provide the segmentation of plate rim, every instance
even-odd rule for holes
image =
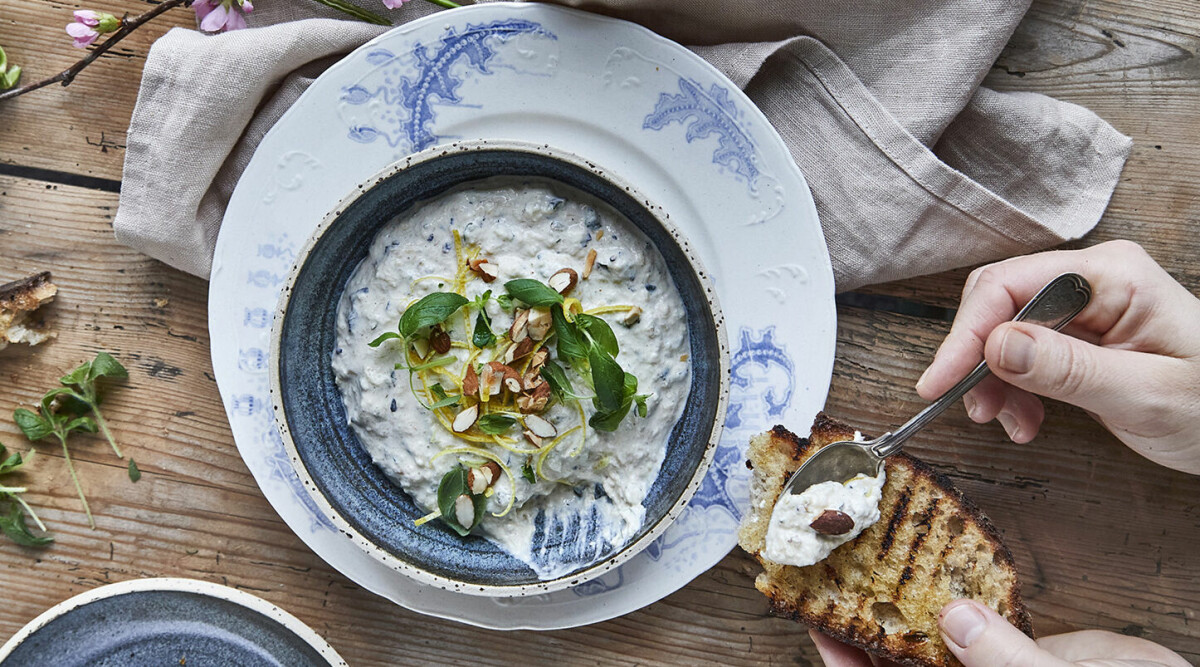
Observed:
[[[53,621],[91,603],[132,593],[161,591],[190,593],[234,603],[279,623],[306,643],[331,665],[338,667],[344,667],[348,664],[329,643],[312,629],[289,612],[266,600],[235,588],[201,580],[178,577],[158,577],[142,579],[133,579],[97,587],[75,595],[54,605],[31,620],[0,647],[0,664],[34,634]]]

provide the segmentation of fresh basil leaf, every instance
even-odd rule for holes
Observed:
[[[563,303],[563,296],[542,282],[531,279],[517,279],[505,283],[505,289],[510,296],[527,304],[534,307],[546,307]]]
[[[89,379],[94,381],[102,377],[107,377],[113,379],[123,379],[128,377],[128,373],[124,366],[119,363],[116,359],[106,352],[99,352],[90,365]]]
[[[506,294],[497,296],[496,300],[501,309],[507,312],[513,309],[512,301],[512,297]]]
[[[369,347],[375,348],[381,345],[385,341],[393,339],[398,339],[402,340],[403,338],[398,332],[386,332],[368,343]]]
[[[638,386],[638,380],[633,374],[625,372],[624,376],[623,391],[624,398],[629,398],[636,394]]]
[[[564,401],[570,398],[577,398],[572,385],[563,368],[553,361],[547,359],[540,371],[540,375],[549,383],[551,391],[557,400]]]
[[[66,423],[63,431],[66,433],[77,430],[95,434],[98,430],[97,424],[92,418],[84,416],[85,417],[78,417]]]
[[[481,309],[477,315],[473,337],[473,344],[478,348],[486,348],[491,346],[496,342],[496,337],[490,327],[490,323],[485,311]]]
[[[522,477],[531,484],[536,484],[537,482],[536,475],[532,465],[527,461],[522,468]]]
[[[0,443],[0,458],[4,459],[0,464],[0,476],[14,471],[20,467],[23,463],[22,457],[20,453],[15,453],[4,458],[7,453],[7,449]]]
[[[619,348],[614,332],[606,321],[598,317],[581,313],[575,317],[575,323],[579,330],[590,336],[591,340],[597,343],[610,355],[614,358],[618,356]]]
[[[637,406],[637,413],[639,417],[644,418],[647,416],[648,412],[647,400],[650,395],[644,394],[634,395],[633,399]]]
[[[430,409],[435,409],[455,405],[460,401],[461,396],[448,396],[439,382],[431,386],[430,390],[436,401],[430,405]]]
[[[573,363],[587,359],[588,353],[574,325],[567,321],[561,305],[555,305],[551,309],[553,327],[558,341],[557,346],[558,357],[568,363]]]
[[[399,320],[399,334],[405,338],[409,338],[419,329],[443,322],[453,313],[469,302],[465,297],[455,293],[437,292],[427,295],[406,309]]]
[[[441,513],[441,520],[463,537],[468,535],[470,531],[462,526],[456,519],[455,502],[460,495],[470,492],[467,482],[467,471],[460,463],[446,473],[439,484],[438,491],[438,506]]]
[[[92,366],[91,362],[86,362],[75,369],[69,374],[61,378],[60,381],[63,385],[71,386],[72,385],[80,387],[89,382]]]
[[[128,474],[131,481],[135,483],[141,479],[141,473],[134,460],[131,457],[128,466]]]
[[[620,424],[627,414],[632,403],[632,400],[626,400],[615,410],[602,410],[597,412],[592,415],[588,422],[595,430],[610,432],[616,431]]]
[[[24,512],[20,503],[10,503],[10,508],[8,514],[0,514],[0,529],[11,539],[19,545],[30,547],[39,547],[47,545],[53,542],[53,538],[46,536],[34,536],[26,524]]]
[[[26,438],[32,442],[35,442],[51,435],[54,433],[54,428],[51,422],[28,410],[23,408],[15,411],[13,415],[13,419],[24,434]]]
[[[617,362],[604,350],[597,345],[593,345],[590,349],[588,356],[596,398],[597,407],[602,411],[614,411],[620,408],[625,398],[624,389],[626,375]]]
[[[482,416],[478,419],[477,424],[480,430],[489,434],[501,434],[507,432],[516,422],[515,418],[507,415],[496,413],[490,413]]]

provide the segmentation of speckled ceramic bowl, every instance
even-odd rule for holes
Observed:
[[[542,593],[577,585],[613,569],[654,541],[684,508],[705,475],[720,435],[728,392],[728,355],[722,320],[710,283],[680,234],[665,219],[665,214],[617,177],[584,159],[547,147],[515,142],[480,141],[452,144],[409,156],[360,186],[319,225],[301,252],[281,295],[272,334],[271,393],[277,423],[292,464],[308,492],[345,537],[377,559],[403,573],[430,585],[477,595],[516,596]],[[643,503],[646,509],[644,524],[632,540],[598,557],[588,556],[564,576],[543,581],[526,565],[481,536],[461,537],[436,520],[417,527],[412,522],[427,513],[376,467],[349,425],[331,365],[338,304],[346,282],[366,254],[379,229],[409,207],[461,185],[495,176],[535,177],[563,183],[605,202],[635,225],[657,246],[684,301],[689,330],[692,377],[686,408],[673,430],[662,469]],[[549,547],[574,540],[574,534],[551,537]]]
[[[290,614],[272,604],[239,590],[198,580],[175,578],[153,578],[128,581],[99,587],[66,600],[41,614],[0,647],[0,663],[6,667],[84,667],[139,665],[216,665],[322,667],[347,665],[333,649],[311,629]]]

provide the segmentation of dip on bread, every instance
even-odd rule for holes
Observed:
[[[785,493],[776,501],[766,535],[766,545],[762,552],[763,557],[780,564],[802,567],[814,564],[824,559],[835,549],[856,537],[880,519],[879,504],[887,474],[882,468],[877,476],[871,477],[861,474],[844,483],[828,481],[813,485],[799,494]]]
[[[662,258],[648,239],[615,211],[580,192],[548,181],[501,178],[478,182],[416,206],[383,227],[347,283],[339,307],[332,365],[351,427],[376,464],[419,505],[463,535],[477,531],[548,579],[560,575],[583,555],[602,556],[623,546],[640,530],[646,509],[641,505],[660,470],[671,431],[683,411],[690,383],[689,338],[682,301]],[[443,320],[406,332],[403,316],[423,310],[421,324],[451,311]],[[596,366],[616,368],[617,397],[597,373]],[[565,349],[561,327],[566,327],[577,347]]]

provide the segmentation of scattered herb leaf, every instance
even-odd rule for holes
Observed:
[[[547,360],[540,371],[540,375],[549,383],[552,394],[560,401],[565,401],[570,398],[579,398],[575,395],[573,387],[563,368],[552,360]]]
[[[473,344],[478,348],[486,348],[491,346],[496,342],[496,337],[490,327],[490,321],[485,311],[481,309],[477,315],[473,337]]]
[[[44,546],[54,541],[50,536],[35,536],[26,525],[25,512],[26,510],[41,530],[45,532],[45,527],[37,517],[33,510],[20,496],[25,489],[21,487],[0,485],[0,502],[8,502],[8,510],[0,513],[0,530],[20,545],[33,547]],[[6,447],[0,443],[0,476],[16,471],[33,458],[33,451],[24,459],[20,453],[8,454]]]
[[[618,356],[619,348],[614,332],[605,320],[598,317],[581,313],[575,317],[575,323],[578,329],[603,348],[612,358]]]
[[[537,484],[537,479],[532,465],[527,461],[522,467],[522,477],[531,484]]]
[[[398,327],[399,334],[406,339],[412,337],[419,329],[441,323],[460,308],[469,302],[466,298],[456,293],[440,292],[435,292],[425,296],[407,308],[401,316]]]
[[[505,283],[505,289],[510,296],[527,304],[534,307],[548,307],[558,304],[562,304],[564,300],[561,294],[540,281],[529,279],[516,279]]]
[[[566,319],[561,305],[555,305],[551,309],[553,328],[558,341],[557,346],[558,358],[570,364],[580,363],[588,358],[588,352],[581,339],[574,325]]]
[[[436,409],[455,405],[459,402],[461,397],[457,395],[453,396],[447,395],[441,384],[439,383],[431,385],[430,390],[436,401],[430,405],[430,409]]]
[[[30,547],[39,547],[47,545],[54,541],[51,536],[37,536],[33,535],[26,523],[24,512],[21,505],[16,503],[11,503],[7,514],[0,514],[0,529],[11,539],[19,545]]]
[[[482,494],[476,495],[470,494],[469,490],[467,470],[460,463],[445,474],[439,484],[438,491],[438,508],[441,513],[440,519],[447,525],[456,531],[461,537],[470,534],[470,529],[464,527],[456,520],[455,503],[458,497],[464,494],[470,495],[474,504],[475,512],[472,528],[479,525],[483,517],[486,507],[486,499]]]
[[[596,395],[595,401],[597,408],[603,411],[614,411],[620,408],[625,397],[624,392],[624,384],[626,375],[617,362],[603,349],[599,345],[593,344],[588,355],[593,385]]]
[[[398,332],[386,332],[368,343],[368,347],[376,348],[384,342],[388,340],[395,339],[403,340],[403,338]]]
[[[501,434],[507,432],[516,422],[515,418],[501,413],[489,413],[480,417],[477,422],[477,425],[481,431],[490,434]]]
[[[131,481],[135,483],[139,481],[142,475],[133,458],[130,458],[128,468],[128,474]]]
[[[501,309],[507,312],[513,310],[512,298],[507,294],[497,296],[496,300]]]

